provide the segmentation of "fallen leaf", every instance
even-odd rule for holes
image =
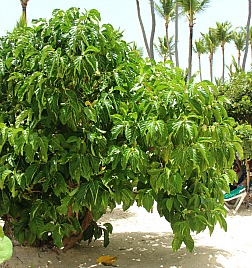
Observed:
[[[117,260],[117,257],[113,256],[100,256],[96,261],[97,263],[102,264],[106,266],[113,266],[115,261]]]

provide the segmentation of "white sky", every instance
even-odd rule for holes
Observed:
[[[42,18],[50,19],[52,11],[56,8],[65,10],[73,6],[78,7],[82,10],[95,8],[101,13],[102,23],[111,23],[115,28],[119,28],[124,31],[125,40],[129,42],[136,41],[139,47],[144,47],[141,30],[139,24],[137,16],[135,0],[29,0],[27,8],[28,23],[33,19]],[[201,14],[197,15],[194,28],[194,38],[198,39],[200,36],[200,32],[206,33],[209,27],[215,27],[217,21],[219,22],[230,21],[234,28],[240,26],[245,26],[247,21],[247,16],[248,0],[212,0],[208,8]],[[7,30],[12,30],[16,23],[19,19],[22,11],[21,7],[20,0],[0,0],[0,35],[5,34]],[[187,65],[189,33],[188,24],[185,18],[181,18],[179,23],[179,53],[180,67],[184,69]],[[141,10],[148,37],[149,36],[151,23],[149,4],[149,0],[140,0]],[[214,69],[214,75],[220,77],[222,73],[221,52],[219,48],[214,57],[213,65]],[[209,79],[209,70],[208,55],[202,55],[202,67],[203,79]],[[237,58],[237,53],[232,44],[226,44],[226,64],[230,66],[232,54]],[[157,16],[156,41],[158,36],[164,36],[164,23],[162,19]],[[193,72],[197,71],[198,67],[197,55],[193,54]],[[248,70],[251,60],[250,49],[249,51],[247,60]],[[170,23],[171,37],[174,25]],[[158,55],[155,60],[159,60]]]

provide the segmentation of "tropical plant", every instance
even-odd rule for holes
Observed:
[[[225,107],[229,115],[233,117],[239,124],[244,124],[244,123],[252,125],[252,80],[251,73],[246,73],[242,71],[243,70],[238,68],[237,64],[234,63],[235,71],[230,74],[230,79],[225,83],[221,86],[219,88],[220,93],[225,96],[230,100],[226,102]]]
[[[195,46],[193,48],[194,52],[197,53],[198,57],[199,70],[200,74],[200,79],[202,82],[202,78],[201,63],[201,55],[206,53],[207,52],[204,42],[202,38],[201,38],[197,40],[195,40]]]
[[[208,33],[204,34],[201,33],[202,37],[203,38],[206,50],[209,54],[209,58],[210,72],[210,79],[212,83],[213,81],[213,59],[214,53],[215,53],[218,46],[219,46],[220,42],[216,36],[217,30],[213,28],[209,28],[209,29]]]
[[[151,29],[150,42],[148,42],[146,34],[144,25],[142,20],[141,13],[140,5],[139,0],[136,0],[136,4],[138,17],[145,45],[147,53],[150,59],[154,59],[154,41],[156,24],[155,15],[154,0],[150,0],[151,19]]]
[[[241,67],[240,69],[233,59],[233,64],[235,68],[235,72],[230,73],[230,80],[219,87],[219,93],[229,99],[226,102],[225,107],[229,115],[233,117],[237,122],[237,126],[235,130],[236,135],[238,135],[242,142],[243,151],[244,153],[241,159],[245,159],[245,162],[247,174],[246,187],[247,193],[247,203],[248,205],[250,176],[251,164],[250,160],[252,156],[252,118],[252,105],[251,107],[252,99],[252,78],[251,73],[244,73]]]
[[[233,29],[233,34],[232,39],[237,50],[238,54],[237,60],[238,64],[238,67],[241,67],[241,52],[244,51],[246,44],[246,33],[243,27],[239,27],[234,30]]]
[[[66,11],[55,10],[49,22],[42,19],[35,22],[32,27],[18,28],[3,38],[0,43],[0,185],[0,215],[6,222],[16,239],[22,243],[48,243],[66,250],[81,240],[99,239],[104,234],[104,246],[108,244],[108,236],[112,229],[110,223],[100,226],[96,221],[106,212],[108,207],[112,208],[121,203],[126,211],[135,201],[149,212],[156,200],[159,215],[170,221],[174,234],[172,245],[173,250],[179,249],[183,242],[191,252],[195,245],[190,232],[200,232],[208,228],[211,234],[217,222],[226,230],[225,211],[223,204],[223,190],[228,191],[228,181],[235,179],[235,173],[231,170],[236,151],[242,152],[233,132],[233,119],[228,117],[222,101],[214,97],[215,86],[209,82],[185,83],[182,70],[151,61],[143,61],[122,38],[122,34],[109,24],[100,25],[100,14],[94,9],[81,14],[78,9],[72,8]],[[132,192],[132,186],[137,186],[138,192],[136,196]]]
[[[169,59],[173,62],[172,55],[170,44],[168,26],[169,28],[169,22],[174,18],[175,14],[175,1],[173,0],[159,0],[159,4],[156,4],[155,2],[155,7],[158,13],[165,21],[165,34],[167,47]]]
[[[232,26],[230,22],[224,21],[226,22],[222,23],[216,22],[216,36],[218,39],[218,40],[220,43],[222,51],[222,81],[224,81],[225,73],[225,45],[226,43],[230,43],[232,39],[232,33],[231,28]]]
[[[188,80],[190,80],[192,71],[192,61],[193,41],[193,30],[195,22],[196,14],[205,10],[210,2],[210,0],[178,0],[178,2],[181,8],[182,12],[182,13],[186,15],[189,22],[189,43],[188,62]]]
[[[159,44],[154,44],[155,49],[160,57],[163,58],[164,62],[169,58],[169,55],[168,50],[169,52],[168,46],[166,42],[166,36],[162,37],[164,38],[158,37]],[[174,48],[173,37],[174,36],[170,37],[168,41],[169,43],[170,51],[171,55],[174,55]]]
[[[38,241],[53,243],[57,246],[67,249],[79,240],[97,239],[104,233],[104,244],[108,245],[108,235],[111,231],[111,225],[98,226],[95,221],[106,211],[108,205],[112,208],[123,200],[125,209],[133,203],[134,196],[131,190],[130,174],[111,175],[112,171],[104,171],[105,162],[108,156],[106,152],[113,150],[109,141],[111,134],[108,130],[111,126],[110,114],[114,113],[120,99],[129,94],[124,87],[128,88],[136,76],[134,61],[140,58],[122,39],[122,34],[114,29],[109,23],[99,27],[100,15],[95,9],[83,14],[77,9],[73,8],[67,11],[55,10],[49,23],[42,19],[35,22],[32,28],[17,28],[2,39],[0,57],[1,69],[0,82],[0,157],[0,215],[7,223],[4,227],[13,226],[14,237],[22,243],[28,242],[32,245]]]
[[[242,66],[243,71],[245,71],[246,62],[248,50],[249,45],[250,33],[250,29],[251,13],[251,0],[248,0],[248,17],[246,27],[246,41],[245,45],[244,56]]]

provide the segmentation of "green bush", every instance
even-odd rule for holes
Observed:
[[[213,97],[214,86],[210,83],[185,84],[182,70],[142,60],[122,38],[122,34],[109,24],[99,26],[100,14],[94,9],[82,14],[76,7],[65,11],[55,10],[49,22],[42,19],[35,22],[31,28],[17,28],[2,39],[0,45],[0,214],[12,227],[14,236],[21,243],[48,243],[68,249],[78,241],[96,239],[104,235],[104,245],[108,244],[112,227],[109,223],[100,227],[96,222],[110,206],[111,210],[121,202],[126,211],[135,201],[149,211],[156,200],[159,213],[170,222],[174,233],[173,249],[178,250],[183,241],[190,251],[194,246],[190,231],[200,232],[207,228],[212,232],[217,221],[226,230],[222,190],[227,188],[228,176],[232,180],[234,173],[230,170],[239,144],[233,134],[233,119],[228,117],[222,103]],[[136,198],[132,192],[132,187],[138,185]]]

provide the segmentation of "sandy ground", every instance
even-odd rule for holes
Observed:
[[[172,252],[171,245],[173,235],[169,224],[162,218],[160,218],[156,210],[152,213],[147,213],[144,209],[134,206],[124,213],[120,207],[116,208],[112,213],[108,212],[102,219],[103,222],[109,222],[113,224],[114,228],[110,244],[107,248],[104,248],[100,240],[93,242],[89,245],[85,243],[77,245],[66,253],[56,254],[53,250],[15,246],[13,255],[11,259],[0,266],[13,268],[18,267],[23,268],[25,267],[38,268],[52,267],[57,268],[72,268],[79,267],[83,268],[102,267],[95,262],[99,256],[104,255],[117,256],[118,258],[115,264],[119,267],[154,268],[162,267],[173,268],[203,268],[207,267],[214,268],[220,267],[235,268],[252,268],[252,209],[241,206],[239,211],[235,216],[230,212],[227,218],[228,230],[226,233],[217,225],[211,237],[207,231],[194,236],[195,242],[195,248],[192,254],[183,247],[178,252]]]

